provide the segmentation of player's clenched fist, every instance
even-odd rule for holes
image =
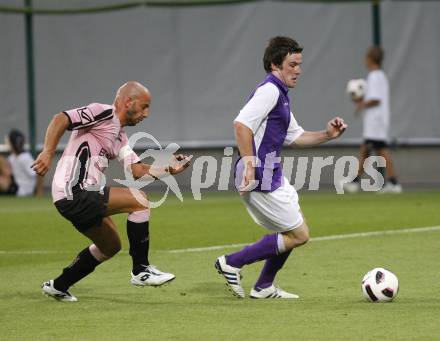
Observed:
[[[191,163],[190,159],[191,161],[192,155],[188,156],[181,154],[179,154],[174,156],[170,164],[170,169],[169,167],[170,174],[177,174],[185,170]]]
[[[31,167],[38,175],[43,176],[47,173],[50,167],[53,155],[53,154],[43,151],[38,155],[38,156],[34,163],[33,163]]]
[[[335,117],[330,121],[328,122],[326,130],[327,134],[330,139],[333,139],[338,137],[346,130],[347,126],[343,119],[339,117]]]

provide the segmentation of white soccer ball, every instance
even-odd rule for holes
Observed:
[[[359,100],[363,98],[365,94],[367,84],[365,80],[363,79],[351,79],[347,84],[346,93],[350,96],[352,100]]]
[[[372,302],[388,302],[393,300],[396,296],[398,292],[399,286],[398,279],[395,274],[383,268],[375,268],[368,272],[363,278],[361,286],[364,297],[368,300]]]

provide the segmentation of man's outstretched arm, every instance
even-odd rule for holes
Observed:
[[[342,118],[337,117],[330,120],[327,124],[326,130],[318,131],[304,131],[294,142],[289,145],[292,147],[310,147],[318,145],[340,137],[346,129],[347,125]]]
[[[44,176],[50,168],[53,156],[54,156],[58,143],[60,139],[69,126],[70,122],[67,116],[63,113],[59,113],[54,116],[49,125],[46,131],[44,146],[42,151],[32,165],[32,169],[39,175]]]
[[[154,166],[140,162],[130,165],[132,173],[134,179],[138,179],[146,176],[150,176],[156,179],[161,178],[170,174],[172,175],[177,174],[182,172],[189,167],[192,156],[188,156],[181,154],[173,155],[170,161],[170,164],[165,166]]]

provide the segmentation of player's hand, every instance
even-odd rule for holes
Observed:
[[[171,175],[177,174],[182,172],[187,168],[188,168],[191,163],[192,155],[188,156],[181,154],[177,154],[179,155],[174,155],[170,163],[169,171]]]
[[[244,161],[245,168],[244,170],[242,182],[239,188],[239,193],[240,195],[244,195],[254,189],[258,184],[258,183],[255,179],[255,165],[254,160],[248,161]]]
[[[344,132],[348,126],[341,117],[336,117],[332,119],[332,120],[328,122],[326,130],[327,135],[329,139],[333,139],[337,138],[344,133]]]
[[[43,150],[38,156],[36,160],[34,162],[31,167],[38,175],[43,176],[47,173],[50,168],[53,156],[53,154]]]

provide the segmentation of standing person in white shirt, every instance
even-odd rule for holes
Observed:
[[[25,139],[24,134],[17,130],[12,130],[8,135],[6,139],[12,153],[7,157],[7,166],[4,161],[5,169],[9,167],[11,177],[10,178],[10,184],[6,192],[9,194],[15,194],[20,197],[30,196],[34,195],[37,181],[37,177],[31,168],[34,161],[32,155],[24,150]]]
[[[387,77],[381,67],[384,57],[384,50],[376,45],[368,49],[365,58],[365,64],[369,71],[367,78],[367,86],[365,94],[363,98],[356,102],[356,112],[363,112],[363,142],[360,148],[359,170],[357,176],[352,183],[345,184],[344,187],[348,192],[354,192],[359,190],[360,177],[362,176],[364,162],[366,158],[374,153],[384,158],[386,162],[386,166],[385,170],[386,174],[385,186],[381,190],[382,193],[402,193],[402,188],[397,180],[388,146],[390,118],[389,89],[389,85]]]

